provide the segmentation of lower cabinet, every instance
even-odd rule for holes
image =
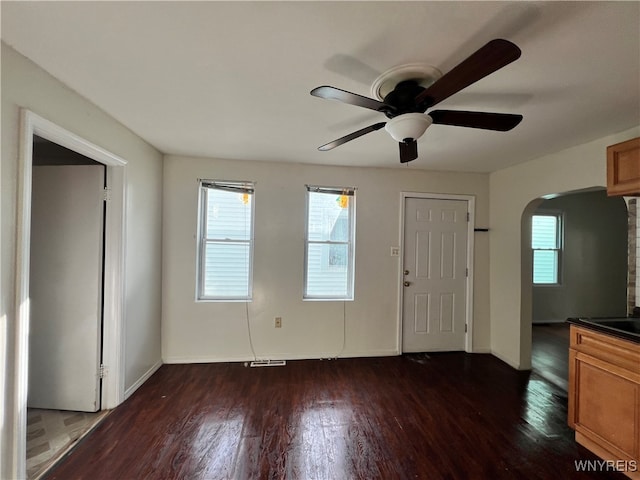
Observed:
[[[575,431],[576,441],[603,459],[614,462],[617,468],[631,478],[640,479],[640,344],[625,340],[577,326],[571,325],[571,338],[569,356],[569,390],[568,423]]]

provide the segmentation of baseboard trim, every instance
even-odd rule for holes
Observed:
[[[171,356],[163,358],[163,364],[187,364],[210,363],[226,363],[247,362],[254,361],[253,356],[226,357],[198,356]]]
[[[155,364],[146,372],[133,384],[125,390],[124,399],[126,400],[160,368],[163,364],[162,359]]]
[[[257,355],[257,360],[313,360],[324,359],[347,358],[373,357],[396,356],[400,354],[395,350],[374,350],[376,351],[358,352],[344,352],[339,355],[335,352],[331,352],[308,354],[298,354],[276,353],[269,355]],[[206,356],[168,356],[163,358],[163,363],[170,364],[210,363],[223,363],[248,362],[256,360],[251,356],[224,357]]]
[[[476,354],[491,354],[493,353],[490,348],[486,348],[482,347],[484,348],[475,348],[470,352],[467,353]]]
[[[529,370],[527,369],[523,369],[519,367],[519,366],[512,363],[503,356],[494,351],[490,351],[489,353],[490,353],[501,361],[513,368],[517,370]]]

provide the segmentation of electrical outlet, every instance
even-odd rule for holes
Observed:
[[[281,328],[282,326],[282,317],[275,317],[275,328]]]

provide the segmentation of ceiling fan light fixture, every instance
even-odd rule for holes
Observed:
[[[420,138],[433,121],[429,115],[422,113],[408,113],[394,117],[386,123],[385,129],[397,142],[404,142],[408,139],[416,140]]]

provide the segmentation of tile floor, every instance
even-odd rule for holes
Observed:
[[[99,421],[105,417],[108,411],[101,411],[94,413],[37,409],[28,409],[27,416],[27,455],[26,464],[28,480],[34,480],[40,478],[57,460],[74,446],[76,442],[92,429]]]

